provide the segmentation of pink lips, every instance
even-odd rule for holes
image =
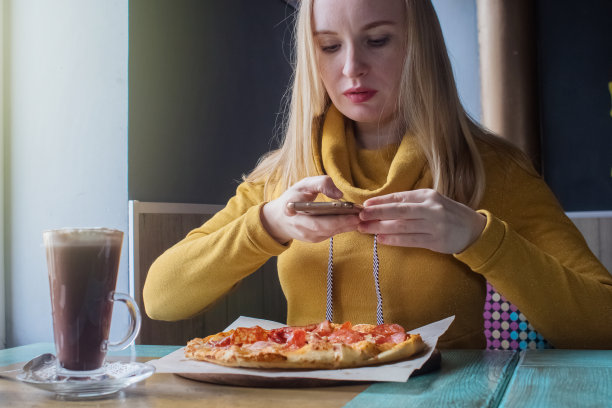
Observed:
[[[351,102],[356,103],[362,103],[367,101],[373,97],[378,91],[371,89],[363,87],[356,87],[347,90],[343,93]]]

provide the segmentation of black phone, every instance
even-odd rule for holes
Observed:
[[[333,201],[331,202],[288,202],[287,207],[297,212],[312,215],[334,215],[353,214],[357,214],[364,208],[361,205],[345,201]]]

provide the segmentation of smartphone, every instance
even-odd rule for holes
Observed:
[[[330,202],[289,202],[287,205],[288,208],[296,211],[297,212],[312,215],[331,215],[354,214],[358,214],[363,208],[361,205],[350,202],[342,201],[334,201]]]

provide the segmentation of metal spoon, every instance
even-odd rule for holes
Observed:
[[[0,371],[0,377],[11,379],[15,379],[17,374],[23,372],[28,376],[45,367],[56,364],[56,358],[53,354],[49,353],[45,353],[36,357],[29,361],[20,369],[16,369],[5,371]]]

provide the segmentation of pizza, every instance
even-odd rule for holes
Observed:
[[[364,366],[403,360],[425,349],[425,344],[419,334],[407,334],[402,326],[395,324],[382,324],[378,325],[364,324],[353,325],[349,322],[338,324],[325,321],[318,324],[297,327],[289,326],[268,330],[258,327],[240,327],[203,338],[196,338],[188,342],[185,351],[186,358],[234,367],[293,369],[332,369]]]

